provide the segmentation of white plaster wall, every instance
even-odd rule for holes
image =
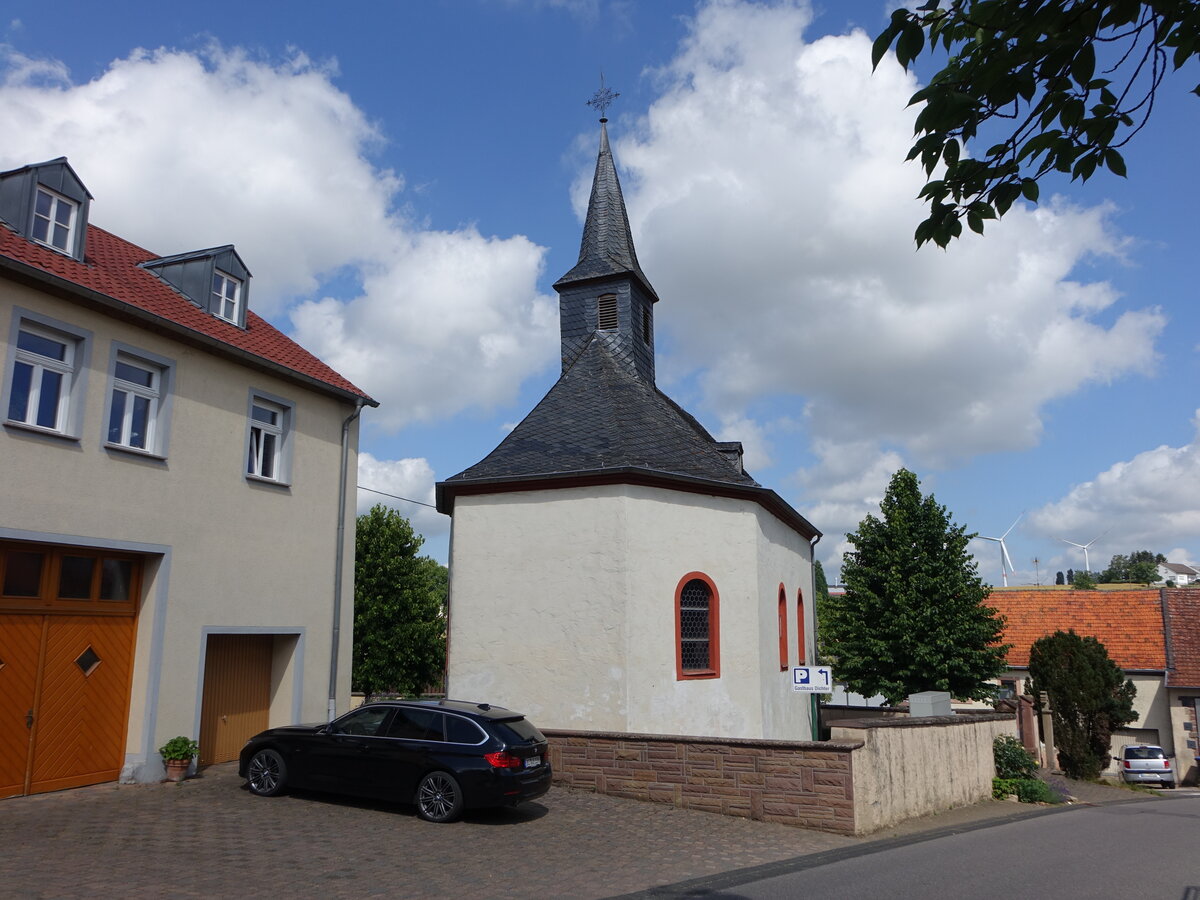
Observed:
[[[801,654],[797,644],[796,602],[798,591],[804,594],[805,646],[803,656],[809,666],[815,662],[815,613],[813,601],[811,547],[804,538],[761,507],[755,507],[758,551],[759,645],[761,649],[759,668],[763,728],[761,737],[782,740],[814,740],[810,719],[811,694],[793,692],[791,685],[791,666],[800,665]],[[784,586],[787,614],[788,670],[779,669],[778,600],[780,583]]]
[[[14,304],[93,332],[81,441],[70,442],[9,428],[0,437],[4,444],[5,502],[0,511],[0,527],[41,534],[148,543],[168,547],[170,556],[150,564],[138,618],[128,750],[131,757],[175,734],[192,734],[195,730],[203,626],[305,629],[302,718],[324,719],[328,689],[341,424],[353,405],[90,309],[7,282],[0,282],[0,348],[7,343]],[[107,370],[112,340],[175,360],[169,456],[163,463],[103,448]],[[251,387],[295,402],[291,488],[253,483],[243,477],[248,393]],[[347,528],[340,649],[339,709],[348,703],[352,620],[353,518]],[[146,704],[152,704],[152,735],[145,734]],[[160,631],[163,638],[156,669],[153,642]],[[356,466],[352,452],[347,482],[352,486]],[[272,718],[286,707],[272,703]]]
[[[832,741],[864,741],[864,746],[852,754],[853,790],[857,833],[869,833],[907,819],[977,802],[991,797],[991,781],[995,773],[992,743],[999,734],[1017,735],[1015,719],[901,727],[850,727],[835,724],[831,729]]]
[[[454,698],[487,702],[521,711],[542,728],[627,730],[625,649],[627,581],[625,506],[620,486],[458,497],[455,503],[451,549],[450,637],[447,692]]]
[[[457,497],[453,522],[448,690],[453,697],[491,702],[523,711],[542,727],[747,738],[809,736],[807,706],[790,693],[790,675],[778,670],[777,592],[780,579],[792,590],[808,580],[807,544],[753,502],[637,486],[601,486]],[[677,680],[673,597],[682,577],[700,571],[715,582],[720,599],[720,678]],[[788,616],[794,645],[794,606]]]

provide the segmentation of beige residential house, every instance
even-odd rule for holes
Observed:
[[[65,158],[0,173],[0,705],[0,798],[106,781],[152,781],[163,777],[157,748],[175,734],[199,738],[201,764],[234,759],[246,737],[273,724],[324,719],[348,704],[352,615],[353,495],[359,412],[376,401],[252,312],[251,271],[232,245],[160,257],[88,222],[91,196]]]

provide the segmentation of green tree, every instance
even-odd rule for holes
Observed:
[[[417,555],[425,539],[414,531],[408,520],[395,510],[378,504],[357,519],[352,688],[369,696],[385,692],[415,696],[439,679],[445,668],[447,569],[429,557]]]
[[[1064,574],[1062,571],[1057,571],[1056,574],[1055,585],[1064,585],[1066,582]]]
[[[1072,631],[1058,631],[1034,642],[1030,651],[1031,690],[1036,699],[1045,691],[1050,703],[1059,761],[1067,775],[1074,778],[1096,779],[1107,763],[1112,732],[1138,718],[1132,707],[1137,690],[1123,672],[1109,657],[1103,644],[1093,636],[1081,636]]]
[[[829,654],[828,641],[825,631],[825,627],[828,616],[829,592],[827,580],[820,560],[814,560],[815,610],[817,633],[817,664],[829,665],[833,662]]]
[[[1081,570],[1075,573],[1072,584],[1073,588],[1077,590],[1097,590],[1097,582],[1091,572]]]
[[[938,504],[932,495],[923,498],[916,474],[903,468],[894,474],[881,505],[881,519],[869,514],[846,539],[855,549],[844,554],[842,577],[847,592],[828,597],[826,624],[829,651],[837,660],[836,676],[867,697],[879,692],[894,703],[912,693],[929,690],[948,691],[958,698],[985,699],[995,690],[987,681],[1002,672],[1008,646],[1001,643],[1004,619],[984,603],[990,591],[977,574],[977,565],[966,548],[973,535],[953,524],[945,507]]]
[[[971,229],[982,234],[985,221],[1003,215],[1019,197],[1036,203],[1041,179],[1052,172],[1085,181],[1101,168],[1123,177],[1127,170],[1120,150],[1145,124],[1167,69],[1178,69],[1200,52],[1200,5],[1193,0],[929,0],[914,9],[898,8],[872,48],[875,66],[894,44],[898,61],[907,69],[924,52],[948,55],[943,67],[909,101],[923,106],[914,125],[917,137],[908,158],[919,158],[929,179],[919,195],[929,204],[929,215],[915,230],[918,246],[930,240],[942,247],[961,234],[963,218]],[[990,147],[982,154],[972,144],[978,137]]]
[[[1150,584],[1157,579],[1157,566],[1166,560],[1164,556],[1147,550],[1139,550],[1127,556],[1118,554],[1112,557],[1109,566],[1100,576],[1100,581],[1112,583]]]

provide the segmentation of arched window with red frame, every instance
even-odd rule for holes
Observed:
[[[798,589],[797,594],[796,607],[798,651],[799,665],[806,665],[806,635],[804,611],[803,591]]]
[[[779,666],[781,671],[787,670],[788,664],[787,606],[785,586],[781,583],[779,587],[778,598],[778,623],[779,645]]]
[[[691,572],[684,576],[677,585],[675,597],[676,651],[677,679],[684,680],[720,677],[720,639],[719,594],[712,579],[700,572]]]

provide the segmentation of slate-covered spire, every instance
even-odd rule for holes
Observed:
[[[579,257],[575,266],[555,283],[554,287],[559,290],[576,283],[611,276],[632,275],[641,283],[641,287],[657,302],[657,295],[638,262],[622,192],[613,160],[606,128],[607,118],[601,118],[600,146]]]

